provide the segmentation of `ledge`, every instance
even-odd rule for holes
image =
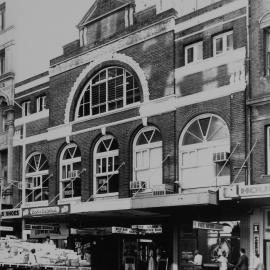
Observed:
[[[39,120],[45,118],[49,117],[49,109],[46,109],[44,110],[43,111],[32,114],[29,115],[24,117],[18,118],[15,120],[15,126],[17,126],[27,123]]]

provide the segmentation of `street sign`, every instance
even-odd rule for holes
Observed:
[[[4,226],[0,226],[0,231],[7,231],[12,232],[14,230],[13,227]]]

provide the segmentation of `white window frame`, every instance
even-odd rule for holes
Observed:
[[[136,101],[128,104],[127,101],[127,93],[128,91],[133,92],[134,97],[135,97],[134,93],[137,91],[141,92],[140,91],[139,85],[136,79],[136,78],[131,72],[126,69],[122,67],[116,66],[109,66],[109,67],[101,69],[98,73],[93,76],[85,86],[78,100],[78,102],[76,106],[75,115],[75,120],[80,119],[91,116],[95,117],[96,116],[102,115],[108,113],[113,113],[126,107],[131,106],[135,104],[140,102],[141,101]],[[112,100],[109,101],[108,94],[109,86],[108,88],[108,83],[110,79],[108,76],[108,70],[113,68],[118,69],[122,69],[123,71],[123,96],[120,98]],[[93,106],[92,103],[92,87],[95,86],[99,85],[102,83],[106,83],[106,101]],[[79,114],[80,106],[83,100],[86,91],[90,91],[90,102],[86,102],[85,104],[89,104],[90,108],[89,109],[89,114],[81,116],[79,116]],[[132,89],[127,90],[127,80],[130,74],[133,78],[133,82],[137,84],[137,86]],[[109,103],[115,102],[121,100],[122,100],[123,104],[121,107],[116,108],[109,110]],[[94,114],[92,114],[92,109],[96,107],[99,107],[101,105],[105,105],[106,107],[105,111]],[[106,73],[106,78],[95,83],[93,83],[93,81],[99,74],[103,72],[104,70]],[[117,78],[117,75],[116,77],[113,78]]]
[[[178,163],[179,169],[179,182],[180,182],[182,186],[183,184],[184,179],[182,179],[182,170],[193,168],[197,168],[204,167],[199,165],[198,156],[198,152],[204,149],[209,148],[210,150],[217,149],[222,149],[222,151],[224,151],[229,152],[230,148],[230,133],[227,125],[224,120],[220,117],[214,114],[203,114],[196,117],[189,122],[183,130],[179,140],[179,165]],[[209,124],[206,135],[202,137],[204,137],[202,142],[200,143],[196,143],[188,145],[183,145],[183,143],[184,137],[188,130],[191,125],[195,122],[208,117],[214,117],[218,119],[225,124],[224,125],[227,129],[228,135],[228,139],[224,139],[215,141],[208,141],[206,140],[208,131],[209,131],[211,121]],[[189,154],[193,152],[195,156],[194,162],[193,162],[189,164],[183,165],[183,161],[182,154],[184,153]],[[199,182],[198,187],[201,187]],[[213,162],[212,166],[215,163]]]
[[[25,191],[26,193],[26,189],[31,189],[32,191],[36,190],[41,189],[41,192],[43,192],[42,190],[44,189],[42,181],[43,180],[43,176],[47,175],[49,178],[49,171],[48,169],[46,170],[36,170],[35,172],[29,172],[31,173],[25,172],[25,182],[32,184],[31,187],[32,188],[27,188],[26,184],[25,187]],[[34,192],[32,192],[30,196],[27,198],[26,197],[25,203],[30,204],[35,204],[46,201],[48,200],[43,200],[35,201],[34,199],[31,201],[27,201],[28,198],[33,198],[34,194]],[[27,159],[25,165],[27,169],[28,164],[32,157],[39,155],[41,159],[42,153],[36,152],[32,153]],[[45,163],[43,164],[36,164],[38,165],[37,168],[42,168]],[[35,185],[37,178],[38,178],[40,182],[39,185]],[[47,162],[48,164],[48,162],[47,158],[45,162]],[[29,181],[29,179],[31,179],[30,182]],[[34,168],[31,166],[34,169],[36,169],[36,168]],[[48,181],[48,180],[49,179],[45,180]]]
[[[233,50],[233,45],[232,43],[232,48],[228,48],[227,45],[227,37],[231,35],[233,35],[233,31],[228,31],[213,37],[213,56],[216,56],[224,54],[232,50]],[[222,38],[223,50],[222,52],[217,54],[216,49],[216,40]],[[234,43],[234,39],[232,42]]]
[[[22,103],[22,117],[25,117],[30,115],[30,107],[31,103],[30,101],[26,101]]]
[[[60,162],[59,171],[60,169],[59,176],[59,199],[62,200],[71,200],[80,198],[82,196],[76,196],[78,197],[72,196],[69,198],[65,198],[63,192],[64,192],[64,188],[63,187],[64,183],[70,182],[76,180],[67,177],[68,173],[68,171],[73,171],[74,169],[74,164],[77,163],[81,162],[81,156],[79,157],[73,157],[69,159],[64,160],[63,157],[66,151],[71,148],[78,147],[76,144],[72,143],[67,145],[66,145],[62,151],[60,157]],[[66,175],[65,179],[62,172],[63,167],[65,167]],[[71,185],[72,191],[73,189],[73,182]],[[67,170],[67,168],[69,165],[70,170]],[[74,155],[76,151],[75,149],[74,153]]]
[[[116,157],[119,157],[119,149],[106,151],[106,152],[97,153],[98,146],[99,146],[102,141],[110,139],[116,139],[111,135],[106,135],[102,137],[101,137],[96,144],[94,149],[93,170],[93,194],[96,196],[100,196],[100,197],[104,196],[109,195],[109,196],[118,195],[119,191],[117,192],[109,192],[109,188],[107,188],[107,193],[97,193],[98,186],[97,183],[97,178],[102,176],[105,177],[109,178],[113,175],[119,174],[119,172],[118,167],[115,171],[114,166],[114,162]],[[96,169],[97,165],[97,160],[101,160],[103,159],[107,160],[106,161],[106,172],[104,172],[98,173]],[[108,162],[109,158],[113,159],[112,171],[108,171]]]
[[[39,112],[44,111],[46,108],[46,96],[44,95],[39,97],[36,99],[36,111]]]
[[[201,62],[203,59],[203,42],[201,41],[199,42],[198,42],[191,44],[187,46],[185,46],[185,65],[189,65],[195,63]],[[193,61],[188,63],[188,50],[190,49],[193,48]],[[201,48],[201,53],[199,53],[199,48]],[[200,54],[201,56],[199,59]]]
[[[141,145],[137,145],[137,142],[141,134],[148,131],[152,130],[156,130],[159,132],[160,132],[156,127],[152,126],[147,126],[149,127],[145,127],[139,131],[136,135],[134,139],[133,146],[133,181],[137,181],[137,177],[136,175],[138,171],[149,170],[150,168],[150,153],[152,149],[158,148],[162,148],[163,144],[162,140],[157,142],[149,142],[146,144]],[[139,167],[137,165],[137,153],[141,153],[143,152],[146,151],[148,158],[147,163],[144,163],[145,166]]]

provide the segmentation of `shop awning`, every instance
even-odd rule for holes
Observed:
[[[206,191],[203,191],[199,193],[174,194],[152,197],[145,197],[132,198],[132,209],[153,208],[165,207],[169,207],[195,205],[217,205],[218,202],[217,197],[217,192],[209,191],[210,190]]]

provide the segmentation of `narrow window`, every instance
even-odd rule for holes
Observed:
[[[0,5],[0,31],[3,31],[5,28],[5,3],[4,3]]]
[[[231,31],[224,33],[214,37],[213,40],[213,54],[214,56],[225,53],[228,51],[233,50],[233,32]]]
[[[22,117],[30,115],[30,101],[26,101],[22,103]]]
[[[4,74],[5,72],[5,50],[1,50],[0,53],[0,75]]]
[[[46,96],[42,96],[38,97],[36,101],[37,111],[38,112],[44,111],[46,108]]]
[[[266,75],[270,75],[270,29],[266,29],[264,33],[265,33],[265,73]]]
[[[193,44],[192,44],[185,47],[185,62],[186,66],[187,64],[196,63],[202,60],[203,56],[203,44],[202,42],[198,42]]]

